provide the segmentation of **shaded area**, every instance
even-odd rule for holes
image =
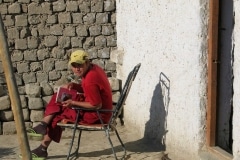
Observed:
[[[145,141],[142,139],[134,141],[125,143],[125,146],[127,150],[127,154],[125,158],[125,160],[129,159],[133,159],[138,155],[142,154],[141,158],[148,155],[147,152],[159,152],[159,158],[161,158],[161,155],[159,151],[161,150],[161,149],[158,144],[149,143]],[[101,157],[104,159],[107,157],[107,158],[111,158],[113,159],[114,157],[112,153],[112,151],[110,147],[110,145],[108,149],[100,149],[100,144],[99,146],[99,150],[97,150],[97,147],[95,151],[93,147],[93,149],[94,151],[86,151],[83,149],[84,151],[79,150],[78,158],[74,158],[74,157],[71,159],[79,159],[89,157]],[[115,150],[118,157],[121,157],[123,153],[123,152],[121,149],[121,145],[116,146],[115,144]],[[66,158],[66,154],[61,155],[49,156],[48,159],[65,158]],[[104,145],[108,146],[110,144],[105,143],[101,144]],[[94,143],[90,145],[94,145]],[[104,156],[105,158],[103,158]]]
[[[5,156],[14,155],[15,155],[15,147],[10,147],[12,148],[0,148],[0,159],[4,158]]]
[[[158,142],[148,141],[146,139],[139,137],[139,136],[134,129],[123,126],[118,126],[119,135],[120,135],[126,148],[127,154],[125,158],[126,160],[129,159],[133,160],[134,159],[139,159],[138,157],[142,157],[140,159],[143,159],[147,157],[157,156],[157,157],[161,158],[164,154],[164,153],[160,151],[162,150]],[[73,157],[69,159],[85,159],[91,158],[95,159],[114,159],[114,157],[109,143],[103,132],[89,132],[85,131],[82,136],[81,145],[79,151],[78,158]],[[53,145],[54,149],[50,150],[49,153],[49,158],[47,159],[66,159],[66,156],[69,145],[70,140],[68,137],[67,139],[63,139],[63,141],[59,144]],[[111,131],[111,137],[113,144],[115,150],[118,157],[120,158],[123,154],[124,153],[120,144],[116,137],[115,133]],[[55,152],[55,148],[60,148],[56,145],[61,145],[62,147],[62,144],[65,144],[65,148],[64,151],[59,153]],[[71,151],[75,151],[77,145],[77,141],[75,141],[73,146],[74,146],[73,150]],[[51,153],[53,152],[54,154]]]
[[[234,17],[233,4],[233,0],[220,0],[219,3],[220,10],[219,15],[220,13],[219,20],[219,32],[218,61],[219,61],[218,65],[217,94],[217,106],[216,137],[216,146],[220,147],[226,151],[232,154],[232,145],[233,141],[232,136],[232,121],[233,107],[232,100],[234,92],[233,87],[233,82],[234,78],[233,71],[232,67],[234,62],[233,52],[234,54],[234,46],[232,43],[232,35],[234,27]]]

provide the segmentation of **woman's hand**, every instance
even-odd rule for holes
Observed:
[[[62,106],[66,108],[67,107],[69,107],[73,106],[74,101],[70,99],[67,100],[62,102]]]

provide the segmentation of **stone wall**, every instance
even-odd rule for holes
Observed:
[[[0,11],[4,25],[13,67],[18,88],[25,122],[28,127],[34,123],[40,121],[43,116],[45,106],[50,99],[55,90],[55,88],[65,82],[70,81],[73,76],[67,65],[70,53],[77,49],[83,49],[89,52],[91,61],[97,64],[104,68],[109,78],[113,91],[113,98],[115,102],[119,94],[119,80],[115,78],[116,72],[116,63],[110,60],[110,54],[116,47],[116,7],[115,0],[76,0],[72,1],[62,0],[57,0],[53,1],[47,0],[0,0]],[[3,67],[0,60],[0,134],[12,134],[16,132],[13,114],[11,108],[11,104],[6,85],[6,81],[4,76]]]

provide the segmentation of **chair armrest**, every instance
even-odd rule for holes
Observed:
[[[77,110],[90,111],[94,112],[92,111],[98,112],[96,111],[101,112],[114,112],[114,110],[112,109],[100,109],[102,108],[98,109],[92,108],[88,108],[78,107],[80,106],[76,107],[72,106],[74,107],[71,107],[72,109]]]
[[[108,112],[109,114],[109,112],[113,113],[116,111],[112,109],[99,109],[89,108],[85,108],[77,106],[72,106],[74,107],[70,107],[75,110],[76,110],[78,114],[77,118],[78,120],[79,116],[80,111],[81,111],[96,112],[101,123],[103,125],[105,124],[102,119],[101,115],[99,114],[102,112],[106,112],[104,113]],[[111,124],[109,123],[113,121],[112,120],[113,117],[112,115],[108,123],[107,124],[107,125]],[[77,121],[74,123],[77,124]]]
[[[78,106],[72,106],[71,108],[75,110],[79,110],[92,111],[97,111],[99,109],[89,108],[85,108]]]

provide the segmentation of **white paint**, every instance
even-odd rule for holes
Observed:
[[[235,46],[234,51],[234,65],[233,69],[234,79],[233,89],[234,87],[233,104],[233,152],[234,160],[236,160],[240,159],[240,125],[239,121],[240,113],[240,71],[240,53],[239,55],[240,49],[240,1],[238,0],[234,0],[234,6],[235,18],[234,35],[233,42]]]
[[[206,75],[207,53],[207,41],[206,34],[207,20],[206,1],[203,5],[198,1],[180,0],[117,0],[117,46],[124,52],[123,63],[121,71],[118,75],[119,78],[126,79],[127,74],[137,63],[141,63],[142,65],[134,82],[125,106],[125,117],[126,125],[133,124],[142,136],[154,139],[161,145],[164,135],[163,130],[167,129],[166,140],[166,150],[172,156],[185,157],[185,159],[197,159],[199,150],[203,147],[205,140],[204,130],[206,114]],[[170,81],[169,96],[170,100],[167,106],[167,100],[168,90],[161,85],[160,80],[161,73],[165,75]]]
[[[208,17],[208,2],[198,1],[180,0],[117,0],[117,37],[118,49],[123,51],[123,59],[118,67],[118,77],[122,79],[126,79],[127,73],[138,63],[143,63],[133,85],[126,103],[125,110],[125,117],[126,125],[134,125],[141,135],[153,139],[161,145],[164,141],[166,145],[166,151],[174,159],[200,159],[199,154],[203,149],[206,139],[205,131],[206,123],[206,96],[207,80],[206,76],[207,72],[207,30],[206,32]],[[240,0],[234,0],[235,21],[233,42],[234,46],[234,54],[233,72],[234,76],[233,115],[233,159],[236,160],[240,159],[240,125],[239,121],[240,113],[240,37]],[[159,81],[163,73],[170,81],[169,90]],[[165,137],[163,133],[164,129],[168,130]],[[170,99],[168,104],[168,94]]]

